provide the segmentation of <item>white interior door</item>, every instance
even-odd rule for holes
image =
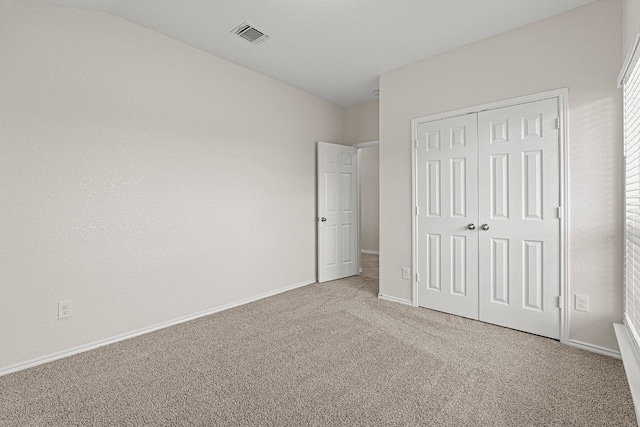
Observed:
[[[317,194],[318,224],[318,282],[333,280],[358,274],[359,258],[359,205],[357,195],[357,179],[358,175],[356,147],[328,143],[318,142],[317,147],[317,176],[318,190]]]
[[[479,234],[480,320],[557,339],[560,337],[560,271],[559,267],[560,225],[559,217],[560,197],[560,182],[558,112],[557,98],[480,112],[478,116],[479,140]]]
[[[558,100],[554,98],[419,124],[416,128],[417,145],[416,150],[416,243],[418,305],[557,339],[560,335],[560,166],[559,161]]]
[[[478,317],[478,232],[472,229],[477,225],[478,212],[477,171],[477,115],[466,115],[453,118],[420,124],[417,128],[417,202],[420,210],[417,223],[419,288],[418,305],[425,307],[475,319]]]

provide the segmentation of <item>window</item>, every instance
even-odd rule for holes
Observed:
[[[625,218],[624,297],[625,322],[638,348],[640,348],[640,190],[640,67],[638,63],[638,37],[636,43],[623,68],[620,81],[623,88],[624,112],[624,144],[625,166],[625,208],[624,212]]]

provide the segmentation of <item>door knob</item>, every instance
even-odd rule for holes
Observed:
[[[475,230],[476,228],[475,224],[471,223],[467,225],[467,228],[470,230]]]
[[[485,231],[489,230],[489,228],[490,228],[488,224],[482,224],[481,227],[482,230]]]
[[[320,221],[325,222],[328,220],[326,219],[328,218],[322,217],[321,216]]]

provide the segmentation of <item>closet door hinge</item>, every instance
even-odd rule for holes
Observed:
[[[563,308],[563,302],[562,295],[557,297],[557,306],[561,311]]]
[[[414,141],[414,145],[416,149],[419,149],[419,139],[416,138]]]
[[[419,282],[420,280],[420,274],[418,273],[416,273],[416,282]]]
[[[419,216],[420,212],[419,206],[416,206],[415,215],[418,216]]]
[[[556,118],[554,122],[554,126],[556,130],[559,130],[560,128],[560,119],[558,118]]]
[[[557,218],[560,219],[562,218],[562,207],[558,207],[556,208]]]

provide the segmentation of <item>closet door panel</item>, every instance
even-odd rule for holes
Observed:
[[[469,224],[477,224],[477,121],[476,114],[420,124],[417,128],[417,183],[416,188],[417,204],[420,210],[417,221],[418,257],[417,272],[421,275],[418,284],[418,302],[420,306],[475,319],[478,319],[478,233],[469,228]]]
[[[560,201],[559,184],[560,180],[558,118],[557,98],[482,112],[478,114],[478,132],[479,230],[479,320],[558,339],[560,331],[560,311],[557,301],[560,294],[559,248],[560,226],[557,211]]]

